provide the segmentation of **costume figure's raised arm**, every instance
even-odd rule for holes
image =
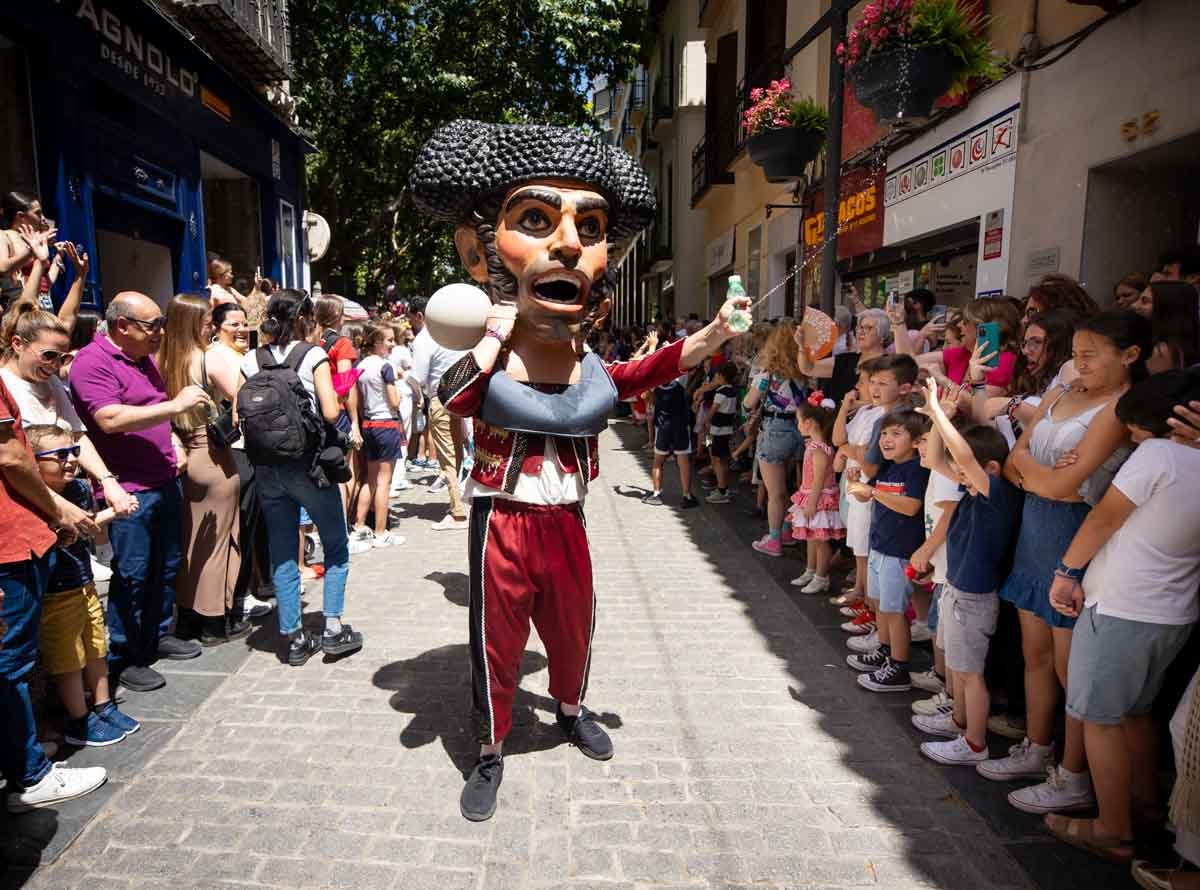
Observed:
[[[631,399],[657,386],[664,384],[681,375],[687,369],[680,367],[684,341],[679,340],[643,358],[609,364],[606,367],[618,390],[618,399],[623,400]]]

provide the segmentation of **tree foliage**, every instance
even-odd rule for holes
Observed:
[[[641,0],[293,0],[290,14],[294,65],[301,122],[319,149],[308,161],[307,205],[328,218],[334,235],[329,253],[314,273],[322,281],[354,280],[370,299],[378,296],[386,282],[396,281],[402,293],[423,292],[458,274],[449,231],[424,221],[405,192],[411,160],[434,128],[458,117],[471,117],[486,121],[585,124],[590,121],[587,90],[595,76],[623,79],[636,63],[646,23]]]

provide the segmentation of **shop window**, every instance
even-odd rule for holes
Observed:
[[[299,278],[296,262],[296,243],[297,239],[296,224],[296,214],[294,206],[287,201],[281,200],[279,220],[281,276],[281,283],[283,287],[291,288],[299,286]]]

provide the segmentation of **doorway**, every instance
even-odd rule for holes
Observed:
[[[257,181],[234,167],[211,155],[201,151],[201,169],[205,230],[205,245],[209,260],[217,256],[231,263],[235,274],[235,287],[242,293],[248,292],[252,284],[251,275],[262,266],[262,234],[259,187]]]
[[[130,290],[146,294],[164,308],[175,293],[179,266],[179,248],[183,235],[183,223],[108,195],[96,194],[94,201],[96,239],[103,304],[107,304],[115,293]]]

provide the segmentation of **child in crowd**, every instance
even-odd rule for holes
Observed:
[[[914,703],[914,713],[927,716],[937,713],[941,708],[944,713],[952,699],[953,685],[951,674],[946,668],[944,651],[936,636],[940,617],[939,613],[940,597],[946,581],[946,542],[949,525],[956,507],[963,495],[957,476],[951,478],[938,472],[931,462],[929,447],[932,431],[918,439],[917,446],[922,466],[931,471],[924,502],[925,541],[910,559],[911,566],[921,576],[928,575],[934,586],[930,604],[928,623],[930,631],[934,633],[934,664],[932,670],[912,676],[913,686],[933,693],[933,698],[927,702]]]
[[[714,393],[707,425],[707,433],[711,438],[710,452],[717,488],[705,498],[708,503],[721,504],[730,503],[731,441],[737,424],[738,412],[738,368],[732,361],[725,361],[716,368],[716,380],[718,385]]]
[[[685,373],[679,377],[653,390],[655,435],[654,440],[654,462],[652,468],[652,480],[653,490],[642,499],[643,503],[655,506],[662,506],[662,484],[663,471],[667,458],[674,454],[679,470],[682,493],[680,509],[688,509],[698,506],[698,502],[691,496],[691,473],[692,431],[689,421],[690,409],[686,388],[689,374]]]
[[[868,569],[868,594],[877,604],[879,644],[874,651],[848,656],[848,665],[862,673],[858,683],[873,692],[899,692],[911,689],[909,667],[910,628],[907,613],[911,592],[906,570],[911,557],[924,541],[923,502],[930,471],[921,466],[914,442],[928,430],[928,419],[910,409],[892,410],[881,420],[878,446],[882,459],[878,472],[870,484],[860,481],[848,485],[848,494],[864,502],[873,502]]]
[[[860,475],[860,482],[875,477],[885,460],[879,446],[882,428],[882,417],[903,407],[907,409],[913,388],[917,383],[919,371],[916,361],[910,355],[881,355],[869,363],[871,403],[882,409],[880,419],[875,422],[862,451]],[[848,640],[847,645],[856,654],[867,654],[876,650],[881,640],[875,618],[879,608],[878,595],[872,592],[868,583],[867,596],[871,611],[862,614],[842,625],[842,629],[854,635],[864,635]],[[867,574],[869,582],[871,572],[868,556]],[[877,513],[872,505],[872,524]],[[873,548],[868,540],[868,551]],[[919,539],[913,549],[920,544]]]
[[[829,568],[832,554],[831,541],[843,538],[846,531],[839,512],[839,491],[833,467],[832,431],[835,417],[832,400],[825,399],[822,391],[815,391],[797,409],[797,427],[806,441],[800,489],[792,498],[793,506],[789,513],[793,538],[807,544],[806,572],[790,582],[806,594],[823,593],[829,589]]]
[[[1196,480],[1200,478],[1200,451],[1169,440],[1176,407],[1200,398],[1200,372],[1167,371],[1134,385],[1116,402],[1116,417],[1126,426],[1137,448],[1117,473],[1109,489],[1081,525],[1056,569],[1049,596],[1054,609],[1077,620],[1072,640],[1067,683],[1067,714],[1083,722],[1085,750],[1099,807],[1099,818],[1082,821],[1051,813],[1044,820],[1057,838],[1105,858],[1128,863],[1133,857],[1133,819],[1159,810],[1157,772],[1159,731],[1150,713],[1167,671],[1184,646],[1200,613],[1196,595],[1200,580],[1200,500],[1196,496]]]
[[[863,361],[859,366],[857,384],[843,399],[834,423],[832,442],[838,449],[834,470],[842,471],[846,484],[861,480],[861,465],[875,425],[886,411],[873,401],[870,380],[872,374],[877,368],[877,359]],[[869,505],[847,497],[844,519],[847,543],[854,554],[856,565],[854,588],[848,591],[834,604],[843,606],[844,614],[854,619],[867,608],[862,604],[866,596],[867,568],[871,509]]]
[[[111,697],[107,668],[107,640],[104,614],[92,577],[90,554],[86,540],[78,539],[67,545],[58,544],[41,616],[39,646],[44,666],[51,675],[69,717],[64,740],[74,746],[101,747],[116,744],[140,728],[139,722],[121,712]],[[51,490],[82,509],[92,512],[96,508],[89,483],[77,477],[80,448],[70,433],[55,425],[27,427],[26,432],[43,481]],[[108,524],[115,516],[111,507],[94,515],[96,524]],[[85,698],[85,683],[92,695],[93,707],[89,712]]]
[[[934,761],[950,765],[974,765],[989,758],[986,740],[990,698],[983,674],[990,640],[995,631],[999,610],[998,590],[1007,570],[1021,513],[1022,493],[1002,476],[1009,449],[1005,438],[995,427],[976,425],[957,431],[939,402],[936,381],[928,381],[926,404],[919,410],[934,423],[927,439],[926,461],[935,473],[957,480],[966,492],[952,512],[946,541],[947,570],[939,607],[938,634],[953,680],[953,713],[912,717],[915,726],[926,733],[947,737],[949,741],[923,743],[920,752]],[[946,460],[943,443],[952,460]]]

